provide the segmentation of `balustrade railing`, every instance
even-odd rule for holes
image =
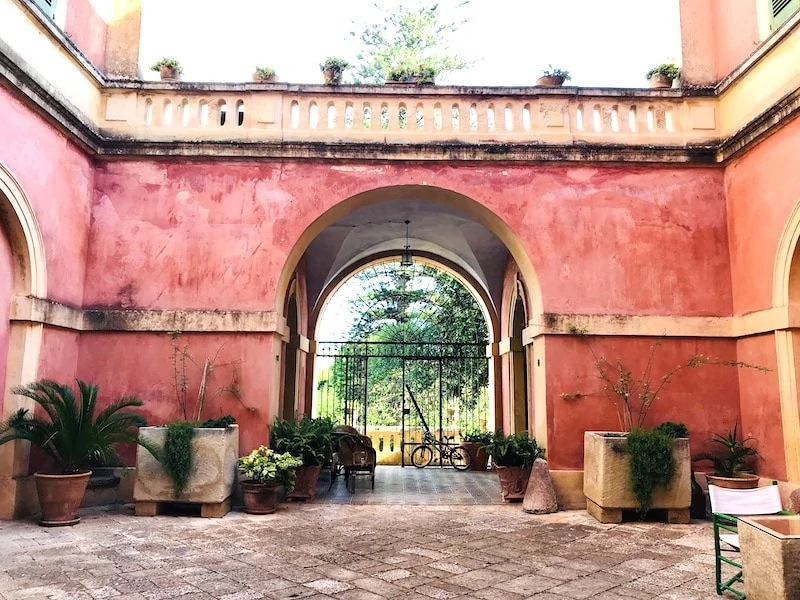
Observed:
[[[503,89],[482,88],[480,95],[447,90],[412,88],[405,93],[370,89],[370,93],[332,91],[315,86],[293,90],[189,90],[183,89],[107,89],[103,128],[111,134],[134,135],[148,139],[216,139],[354,141],[387,143],[440,142],[515,142],[524,143],[615,142],[623,144],[685,145],[719,138],[716,98],[640,91],[587,90],[539,93],[535,89],[527,93],[515,88],[505,96]]]

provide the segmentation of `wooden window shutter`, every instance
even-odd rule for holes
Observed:
[[[770,28],[773,32],[775,30],[792,16],[800,7],[800,0],[770,0],[771,4],[771,9]]]
[[[33,0],[33,3],[37,5],[46,15],[52,18],[54,16],[54,12],[56,0]],[[796,1],[800,2],[800,0]]]

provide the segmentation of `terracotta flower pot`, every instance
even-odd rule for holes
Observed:
[[[325,84],[330,85],[338,85],[341,83],[342,75],[343,75],[342,71],[331,69],[327,69],[323,71],[323,75]]]
[[[537,79],[536,84],[539,86],[555,87],[559,87],[563,85],[565,78],[561,76],[545,75]]]
[[[257,73],[253,73],[252,78],[254,82],[271,83],[275,81],[276,77],[275,75],[271,75],[266,77],[262,76]]]
[[[179,79],[178,75],[175,68],[164,65],[160,69],[160,76],[161,80],[166,81],[175,81]]]
[[[249,514],[271,514],[275,512],[278,504],[280,487],[280,483],[261,483],[251,480],[241,482],[242,487],[245,512]]]
[[[707,475],[708,482],[721,488],[738,489],[753,489],[758,487],[759,479],[757,475],[743,473],[739,473],[732,477],[726,477]]]
[[[296,476],[294,490],[288,493],[286,497],[292,499],[296,499],[313,500],[316,496],[316,490],[317,482],[322,466],[320,465],[314,465],[299,467],[296,472]]]
[[[504,501],[523,500],[530,476],[532,467],[509,467],[496,465],[498,476],[500,481],[502,496]]]
[[[74,525],[81,521],[77,511],[83,499],[88,482],[92,472],[87,470],[81,473],[61,475],[40,473],[34,475],[41,512],[40,525],[49,527]]]
[[[655,89],[662,89],[671,88],[674,80],[660,73],[654,73],[648,81],[650,88]]]
[[[487,469],[488,457],[485,447],[481,444],[477,442],[461,442],[461,446],[467,450],[471,456],[471,463],[467,470],[484,471]]]

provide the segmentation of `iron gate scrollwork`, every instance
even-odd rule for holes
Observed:
[[[317,342],[317,368],[314,412],[316,416],[329,416],[336,422],[353,426],[374,438],[383,438],[383,447],[388,441],[392,451],[399,450],[399,463],[404,466],[410,464],[410,454],[422,438],[423,419],[437,438],[451,437],[456,442],[469,430],[489,430],[493,425],[493,413],[488,391],[489,362],[485,345],[468,343],[366,342]],[[412,390],[419,407],[419,414],[408,396],[406,385]],[[380,439],[372,439],[376,449],[381,445]],[[399,437],[394,445],[394,430]]]

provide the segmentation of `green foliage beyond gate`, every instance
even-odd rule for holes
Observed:
[[[413,390],[431,429],[453,436],[467,428],[484,428],[488,417],[488,361],[484,352],[489,339],[486,321],[476,299],[453,277],[426,265],[417,264],[405,269],[395,262],[376,265],[354,275],[361,292],[349,300],[350,323],[346,342],[319,342],[318,357],[332,357],[332,365],[317,374],[316,414],[363,427],[365,406],[368,426],[399,426],[403,420],[403,391],[406,384]],[[413,407],[406,417],[406,428],[416,417]]]

